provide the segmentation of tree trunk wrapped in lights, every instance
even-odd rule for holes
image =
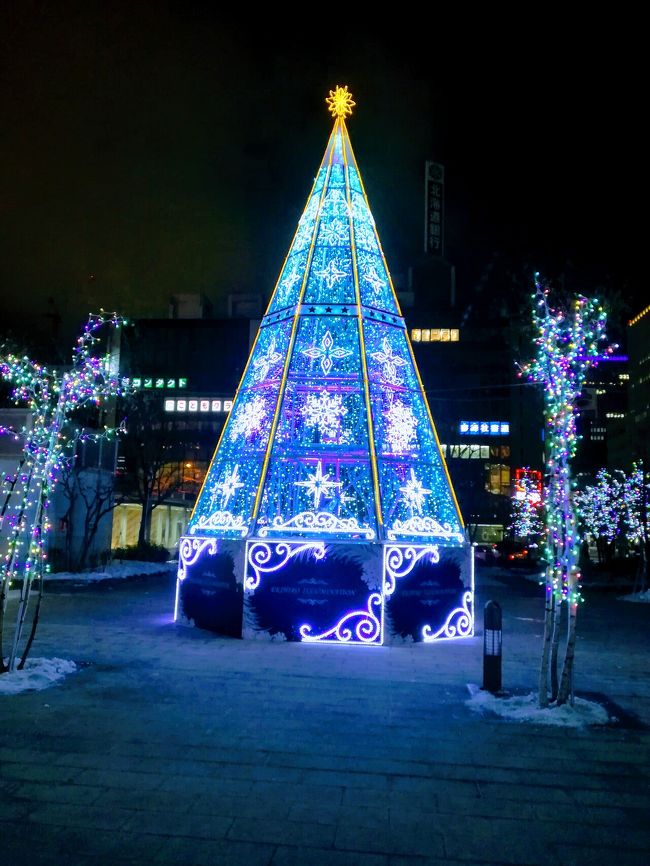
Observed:
[[[43,594],[43,579],[46,568],[46,539],[50,526],[47,512],[59,472],[74,456],[74,445],[82,434],[72,425],[71,417],[74,411],[93,404],[98,406],[103,399],[120,394],[122,390],[117,370],[113,370],[109,355],[96,356],[93,349],[99,341],[99,330],[107,325],[118,329],[125,322],[119,316],[103,313],[89,317],[73,353],[73,365],[63,374],[11,353],[0,355],[0,376],[14,386],[12,396],[16,403],[25,403],[31,411],[31,425],[21,432],[0,427],[0,433],[8,433],[23,441],[23,457],[15,479],[4,479],[2,494],[6,552],[0,568],[0,673],[23,667],[32,644],[38,622]],[[10,585],[13,579],[21,579],[21,590],[10,651],[6,661],[4,651],[4,623]],[[21,640],[35,580],[38,580],[38,593],[29,635],[23,647]],[[98,436],[112,436],[114,431],[106,427]]]
[[[549,674],[551,681],[551,697],[560,705],[567,702],[571,692],[576,630],[577,607],[580,601],[579,538],[572,494],[571,460],[575,453],[577,443],[576,424],[576,403],[584,385],[588,369],[598,363],[600,341],[605,339],[606,312],[596,299],[577,296],[566,309],[554,309],[549,304],[549,289],[542,286],[536,274],[533,315],[537,353],[534,359],[521,367],[521,371],[532,381],[541,383],[544,387],[544,400],[547,488],[545,539],[546,564],[545,599],[545,623],[539,689],[539,702],[542,707],[549,704]],[[560,618],[563,604],[568,608],[568,623],[564,661],[560,681],[557,686],[557,660],[559,641]]]

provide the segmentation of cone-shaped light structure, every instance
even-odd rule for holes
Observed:
[[[239,540],[267,545],[272,559],[273,540],[285,542],[304,559],[307,550],[323,552],[328,543],[369,545],[404,544],[461,548],[465,544],[461,518],[344,120],[354,105],[347,88],[336,87],[327,100],[335,121],[324,155],[261,326],[181,548],[183,578],[205,548],[218,552],[220,542]]]

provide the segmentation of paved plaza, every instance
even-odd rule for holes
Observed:
[[[542,605],[540,588],[518,576],[486,572],[477,579],[477,637],[433,646],[356,647],[250,642],[224,638],[172,623],[173,579],[168,577],[129,581],[117,586],[49,594],[32,656],[74,659],[81,669],[47,690],[0,697],[0,863],[4,866],[48,864],[175,864],[191,866],[432,866],[436,864],[636,865],[650,860],[650,679],[648,675],[650,606],[617,602],[613,593],[588,594],[579,616],[575,691],[606,702],[616,719],[609,727],[578,730],[514,722],[474,713],[466,704],[469,684],[482,683],[482,609],[487,598],[499,599],[504,611],[503,685],[510,690],[535,688],[540,649]]]

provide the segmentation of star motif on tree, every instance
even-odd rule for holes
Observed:
[[[424,497],[432,492],[430,489],[424,488],[421,482],[417,479],[413,467],[410,470],[410,477],[404,486],[398,489],[403,493],[402,499],[412,510],[416,510],[420,515],[424,502]]]
[[[342,487],[342,482],[335,482],[330,479],[329,473],[323,474],[321,461],[319,459],[315,472],[308,474],[308,480],[302,481],[294,482],[294,486],[301,486],[306,488],[308,495],[314,495],[314,508],[318,509],[320,505],[321,497],[331,498],[332,493],[329,491]]]
[[[282,357],[276,350],[276,340],[274,336],[270,342],[265,354],[253,361],[253,366],[256,371],[256,378],[259,380],[265,380],[270,368],[276,364]]]
[[[315,272],[317,276],[324,280],[328,289],[331,289],[343,279],[347,276],[346,271],[341,269],[341,266],[336,259],[333,259],[328,262],[327,266],[320,271]]]
[[[329,375],[333,365],[333,359],[338,360],[353,354],[351,350],[342,348],[334,348],[334,340],[329,330],[327,330],[319,346],[314,345],[302,350],[302,354],[312,359],[316,359],[320,358],[321,367],[324,375]]]
[[[335,90],[329,90],[329,95],[326,99],[326,103],[332,116],[338,118],[344,118],[352,113],[352,109],[356,104],[353,100],[352,95],[348,90],[348,85],[342,87],[337,85]]]
[[[350,208],[346,197],[342,191],[338,189],[331,189],[328,192],[324,200],[324,213],[330,216],[334,214],[343,211],[350,216]]]
[[[301,280],[302,276],[300,272],[296,269],[294,269],[282,277],[281,283],[283,287],[288,290],[292,289],[295,284]]]
[[[365,271],[363,275],[366,280],[376,292],[384,288],[386,281],[379,276],[375,266],[371,265],[365,269]]]
[[[395,354],[387,337],[384,337],[382,344],[382,351],[371,353],[371,357],[382,365],[382,374],[384,379],[391,384],[400,384],[402,380],[397,371],[397,368],[405,366],[406,362],[403,358]]]
[[[223,507],[227,507],[230,498],[235,495],[238,489],[245,485],[241,482],[238,473],[238,465],[235,465],[234,469],[224,475],[223,480],[216,483],[213,488],[212,494],[214,498],[217,493],[221,494]]]

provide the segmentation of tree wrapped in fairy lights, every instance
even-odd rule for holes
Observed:
[[[516,482],[511,502],[511,521],[509,528],[514,537],[532,545],[536,545],[543,533],[544,527],[542,518],[543,512],[543,499],[537,483],[534,479],[525,474]],[[525,468],[524,473],[528,472]]]
[[[580,601],[580,573],[578,564],[580,541],[573,499],[571,461],[577,447],[576,418],[576,404],[584,385],[589,368],[597,364],[598,357],[604,355],[600,345],[605,338],[606,312],[597,300],[578,295],[566,308],[549,306],[549,288],[543,286],[536,273],[533,313],[533,321],[537,351],[535,358],[521,367],[522,374],[544,386],[544,404],[547,484],[546,490],[545,541],[546,574],[545,579],[545,625],[539,687],[539,703],[543,708],[549,704],[549,676],[550,680],[550,698],[560,706],[570,698],[575,647],[577,607]],[[557,663],[561,618],[563,606],[568,610],[565,653],[559,686],[557,676]]]
[[[113,435],[115,431],[107,428],[96,434],[83,433],[72,421],[72,413],[84,407],[99,406],[104,399],[119,395],[122,390],[117,370],[113,370],[109,353],[98,355],[96,349],[103,327],[119,328],[126,322],[120,316],[102,313],[90,316],[73,352],[73,365],[64,373],[11,353],[0,355],[0,376],[13,386],[12,397],[16,404],[26,404],[30,411],[30,420],[21,431],[4,427],[0,431],[22,441],[22,455],[15,474],[3,479],[0,492],[2,540],[5,551],[0,569],[0,673],[23,668],[35,635],[43,596],[43,577],[46,570],[46,539],[50,525],[48,510],[59,473],[73,457],[78,439]],[[4,626],[10,585],[13,579],[21,580],[21,589],[10,651],[7,658],[4,652]],[[31,629],[23,646],[22,637],[35,580],[38,584],[37,597],[31,619]]]
[[[637,546],[640,554],[639,567],[635,580],[635,591],[646,591],[648,584],[648,564],[650,557],[650,535],[648,525],[650,494],[650,482],[647,471],[642,460],[634,463],[630,472],[623,477],[621,503],[623,531],[627,540],[633,545]]]
[[[604,561],[621,531],[623,504],[623,491],[626,478],[621,472],[622,478],[617,478],[606,469],[600,469],[596,475],[595,484],[586,486],[575,494],[575,501],[579,517],[584,530],[596,543],[599,562]]]

